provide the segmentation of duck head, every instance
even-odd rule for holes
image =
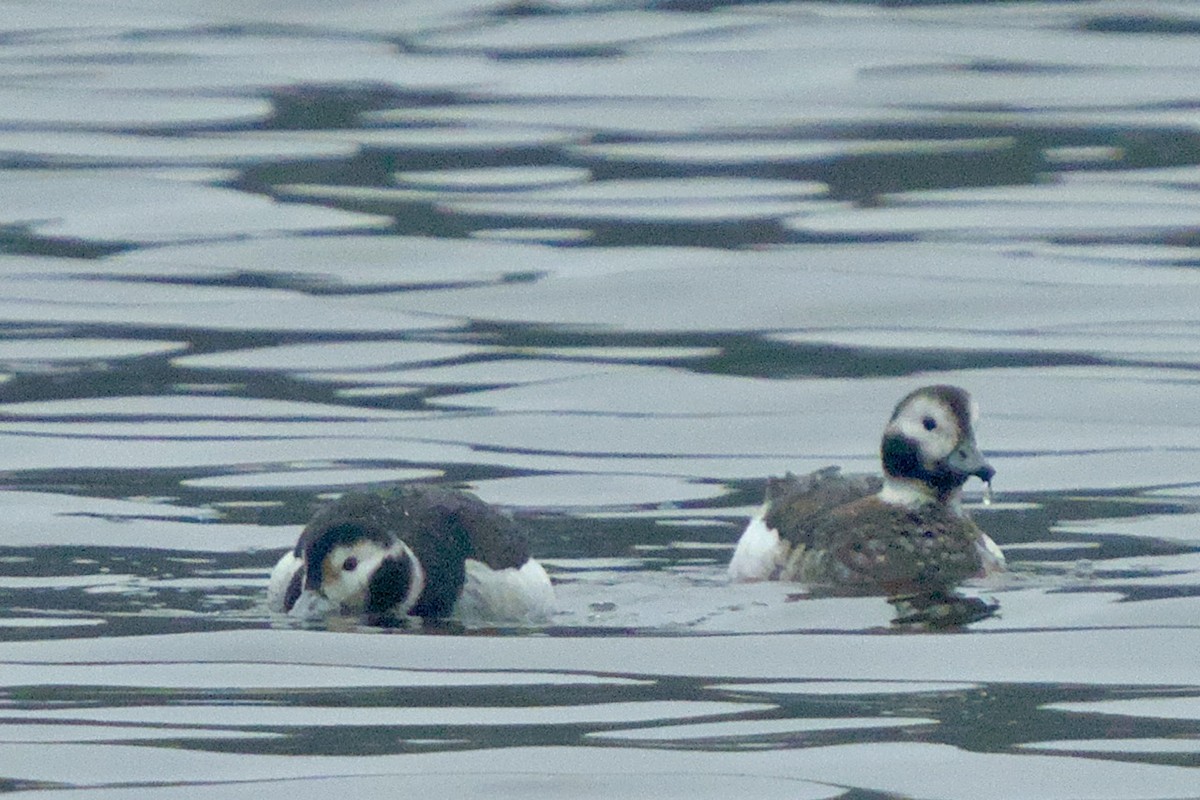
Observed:
[[[303,576],[298,596],[290,607],[290,614],[307,617],[333,612],[357,614],[403,616],[416,604],[424,588],[424,572],[418,559],[405,542],[383,529],[361,520],[332,523],[303,533],[297,549],[303,561]]]
[[[885,429],[881,449],[886,491],[908,504],[931,501],[956,503],[960,499],[962,486],[974,475],[989,484],[995,471],[981,453],[975,441],[974,424],[978,417],[978,407],[964,389],[946,385],[933,385],[914,390],[898,403]]]

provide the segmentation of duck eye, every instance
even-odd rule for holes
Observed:
[[[930,431],[934,430],[937,426],[937,422],[934,418],[930,416],[926,416],[922,421],[923,426],[925,430]]]
[[[342,569],[347,572],[354,571],[358,565],[358,559],[352,556],[345,559],[342,565]]]

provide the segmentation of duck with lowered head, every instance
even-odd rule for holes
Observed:
[[[527,539],[511,517],[468,492],[429,486],[403,486],[376,493],[349,493],[317,512],[303,530],[295,547],[280,558],[273,570],[268,585],[268,606],[274,611],[304,618],[334,613],[362,615],[373,621],[396,621],[408,618],[453,618],[471,622],[516,623],[545,622],[554,611],[555,599],[550,579],[540,564],[530,556]]]

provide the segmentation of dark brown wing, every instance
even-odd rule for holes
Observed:
[[[801,477],[788,474],[781,478],[769,478],[767,489],[768,510],[765,519],[767,525],[793,544],[809,546],[813,544],[812,533],[833,510],[878,492],[882,485],[880,477],[864,475],[843,475],[837,467],[828,467]]]
[[[305,544],[333,526],[354,523],[369,531],[384,531],[406,542],[423,562],[432,551],[445,550],[483,562],[495,569],[521,566],[529,558],[528,543],[524,534],[510,515],[485,503],[472,493],[432,486],[399,486],[376,492],[353,492],[320,509],[302,532],[298,550],[303,551]]]
[[[454,538],[454,547],[465,547],[465,556],[484,563],[493,569],[521,567],[529,558],[528,539],[511,515],[486,503],[470,492],[436,487],[405,487],[399,491],[400,500],[420,531],[421,538],[430,538],[444,546],[448,544],[446,537]],[[418,546],[410,541],[410,546]]]

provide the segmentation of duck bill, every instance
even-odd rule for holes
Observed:
[[[986,483],[990,482],[995,473],[994,469],[987,461],[979,450],[973,438],[969,438],[961,442],[945,461],[946,467],[964,482],[971,476],[977,476]]]
[[[304,619],[316,618],[325,616],[336,610],[334,603],[319,592],[306,588],[300,595],[288,613],[291,616]]]

